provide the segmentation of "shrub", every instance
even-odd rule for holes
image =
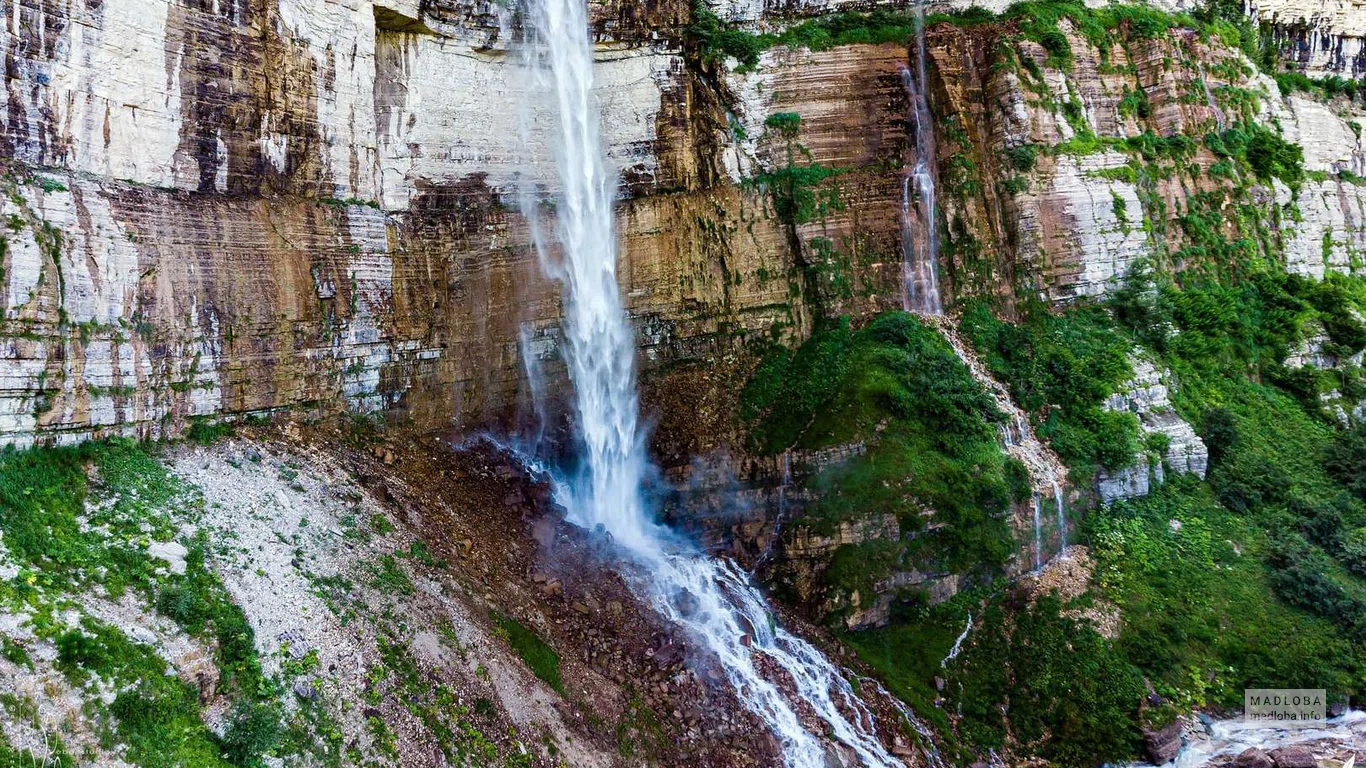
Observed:
[[[828,467],[809,482],[819,493],[807,511],[807,523],[825,531],[841,521],[893,514],[909,532],[926,527],[925,508],[934,509],[935,529],[924,532],[904,554],[910,561],[947,568],[993,567],[1007,559],[1014,544],[1002,513],[1019,493],[1021,468],[1010,468],[997,442],[996,424],[1001,418],[994,404],[941,337],[912,314],[891,311],[878,317],[867,327],[855,333],[846,319],[824,325],[794,353],[778,347],[768,352],[741,393],[741,415],[750,425],[750,449],[769,455],[793,448],[811,449],[862,441],[867,452],[843,464]]]
[[[1132,414],[1108,412],[1103,407],[1104,401],[1133,375],[1127,359],[1130,345],[1114,328],[1103,312],[1093,308],[1078,308],[1056,315],[1039,308],[1029,311],[1023,324],[1013,325],[997,319],[984,304],[972,304],[964,314],[961,326],[999,380],[1008,383],[1015,403],[1039,418],[1038,435],[1048,440],[1070,466],[1084,474],[1099,465],[1114,469],[1129,465],[1137,449],[1137,424]]]
[[[230,715],[222,741],[224,756],[237,766],[252,766],[261,765],[260,758],[269,751],[280,741],[282,730],[279,715],[271,706],[245,701],[237,704]]]
[[[1026,143],[1005,150],[1007,157],[1016,170],[1025,173],[1032,172],[1036,166],[1038,154],[1038,149],[1037,145]]]
[[[757,36],[747,32],[730,28],[703,1],[693,5],[692,22],[689,28],[690,35],[697,43],[703,62],[718,63],[729,57],[737,59],[743,68],[750,69],[757,66],[759,54],[767,47]]]

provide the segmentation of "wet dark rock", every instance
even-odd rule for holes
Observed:
[[[1280,748],[1271,751],[1269,755],[1277,768],[1316,768],[1317,762],[1309,749],[1303,746],[1294,745]]]
[[[1238,755],[1233,764],[1237,768],[1275,768],[1275,765],[1271,758],[1263,750],[1256,748],[1249,748]]]
[[[1162,765],[1174,759],[1182,745],[1180,722],[1174,722],[1160,729],[1144,731],[1145,751],[1150,761],[1155,765]]]
[[[681,590],[673,597],[673,605],[682,617],[687,618],[693,615],[697,610],[699,606],[697,599],[692,593],[685,590]]]

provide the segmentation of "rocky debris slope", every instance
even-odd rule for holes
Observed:
[[[213,447],[177,450],[172,466],[177,475],[199,487],[208,505],[201,526],[219,546],[215,568],[252,626],[267,673],[283,679],[295,707],[315,709],[314,717],[327,718],[342,734],[368,734],[372,753],[394,748],[402,765],[442,765],[443,757],[465,751],[534,756],[536,761],[562,759],[578,766],[612,765],[611,751],[582,737],[559,692],[533,675],[501,634],[491,606],[476,587],[448,574],[469,562],[436,557],[380,495],[359,485],[335,456],[304,443],[230,440]]]
[[[1068,489],[1068,469],[1055,452],[1035,435],[1030,426],[1027,414],[1014,403],[1007,387],[990,373],[974,347],[963,339],[957,321],[941,318],[935,326],[970,372],[973,378],[979,382],[1005,416],[1005,421],[1001,426],[1002,444],[1008,454],[1022,462],[1029,472],[1030,482],[1035,496],[1051,498],[1061,489]],[[1020,572],[1027,570],[1030,562],[1045,562],[1048,558],[1047,553],[1033,551],[1034,523],[1032,511],[1018,504],[1011,522],[1019,541],[1031,543],[1020,549],[1019,556],[1030,560],[1021,560],[1014,570]]]
[[[1203,716],[1189,719],[1184,728],[1185,746],[1180,763],[1213,768],[1345,768],[1366,758],[1366,751],[1359,746],[1364,724],[1359,712],[1343,717],[1336,717],[1323,726],[1301,731],[1293,729],[1248,726],[1236,721],[1215,721]]]
[[[523,765],[775,765],[780,753],[775,739],[740,704],[721,670],[631,592],[629,563],[620,562],[610,540],[564,523],[545,486],[505,454],[477,445],[454,446],[431,437],[380,442],[365,428],[298,430],[253,428],[205,447],[188,443],[167,447],[161,461],[129,443],[91,466],[90,525],[113,526],[103,539],[118,548],[126,535],[146,565],[147,590],[115,588],[127,576],[109,565],[104,587],[66,595],[58,573],[15,560],[0,548],[0,708],[0,744],[37,755],[94,754],[101,765],[141,765],[146,759],[123,713],[122,694],[146,683],[147,670],[118,666],[107,672],[72,634],[97,632],[169,677],[167,685],[193,693],[179,728],[199,739],[233,741],[241,711],[273,712],[283,731],[262,731],[286,765],[347,758],[433,767],[467,759]],[[181,583],[217,585],[207,598],[243,622],[237,637],[255,639],[246,662],[262,682],[252,692],[264,709],[242,711],[241,670],[224,662],[222,640],[190,630],[177,592]],[[897,704],[870,698],[891,747],[910,757],[913,743],[900,733]],[[840,648],[791,616],[777,619],[825,644],[838,662],[852,663]],[[134,460],[147,474],[142,485],[129,485],[119,468]],[[38,592],[19,601],[10,584]]]

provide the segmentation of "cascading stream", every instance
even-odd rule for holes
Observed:
[[[709,559],[694,550],[672,546],[669,532],[652,519],[643,492],[649,470],[640,423],[634,364],[634,339],[616,281],[616,238],[612,219],[617,180],[604,161],[593,89],[593,55],[584,0],[529,0],[526,9],[526,61],[531,96],[550,113],[537,115],[550,127],[549,141],[558,181],[553,242],[540,222],[543,201],[524,188],[523,205],[544,270],[563,287],[563,353],[575,393],[575,415],[581,461],[578,470],[556,481],[556,497],[576,525],[608,531],[622,552],[635,560],[640,591],[664,617],[677,623],[719,664],[742,703],[774,731],[788,766],[822,768],[827,765],[827,744],[807,730],[787,694],[761,673],[761,656],[791,679],[791,694],[821,721],[822,731],[849,751],[861,766],[902,766],[880,743],[872,716],[842,674],[815,647],[777,626],[761,594],[734,563]],[[528,120],[523,119],[524,145],[532,151]]]
[[[903,85],[907,94],[914,137],[913,142],[914,152],[912,168],[903,176],[901,227],[906,310],[926,315],[940,315],[943,311],[939,288],[936,183],[935,177],[937,162],[934,129],[926,92],[926,54],[923,0],[917,0],[914,7],[915,44],[914,73],[908,67],[901,70]]]
[[[1060,485],[1054,475],[1050,479],[1054,497],[1056,514],[1059,533],[1059,555],[1064,555],[1068,546],[1067,539],[1067,525],[1064,496]]]
[[[1032,516],[1034,551],[1034,570],[1038,571],[1042,569],[1044,563],[1042,521],[1042,501],[1040,496],[1036,491],[1032,496]]]

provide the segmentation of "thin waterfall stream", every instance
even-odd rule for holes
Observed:
[[[1040,495],[1036,492],[1031,495],[1034,552],[1033,563],[1035,572],[1041,570],[1044,564],[1042,524],[1042,500]]]
[[[903,177],[900,223],[903,253],[904,309],[923,315],[940,315],[943,311],[939,285],[936,185],[937,151],[933,120],[926,91],[926,51],[924,23],[924,0],[917,0],[914,6],[914,45],[913,68],[902,68],[901,73],[908,100],[909,121],[913,132],[913,157],[911,167]]]
[[[1068,546],[1067,539],[1067,524],[1064,495],[1055,475],[1050,477],[1055,503],[1055,510],[1059,532],[1059,556],[1064,555]]]
[[[617,241],[612,213],[618,181],[606,165],[594,89],[594,56],[584,0],[529,0],[525,9],[525,58],[530,98],[536,101],[556,170],[551,198],[523,189],[522,204],[544,272],[563,286],[562,351],[574,392],[574,418],[579,464],[573,472],[555,478],[555,496],[575,525],[606,532],[633,567],[626,568],[640,595],[668,620],[677,624],[720,666],[740,701],[775,733],[787,766],[823,768],[830,758],[829,742],[839,743],[859,766],[902,766],[885,748],[875,731],[874,718],[841,671],[809,643],[778,626],[761,593],[734,562],[713,559],[682,543],[654,519],[644,493],[650,470],[637,398],[634,336],[617,283]],[[787,692],[760,671],[764,666],[782,667],[778,677],[788,678]],[[810,720],[818,720],[822,737],[807,730],[793,698]],[[542,210],[553,202],[553,227],[543,226]],[[530,155],[540,146],[524,133],[524,150]]]

